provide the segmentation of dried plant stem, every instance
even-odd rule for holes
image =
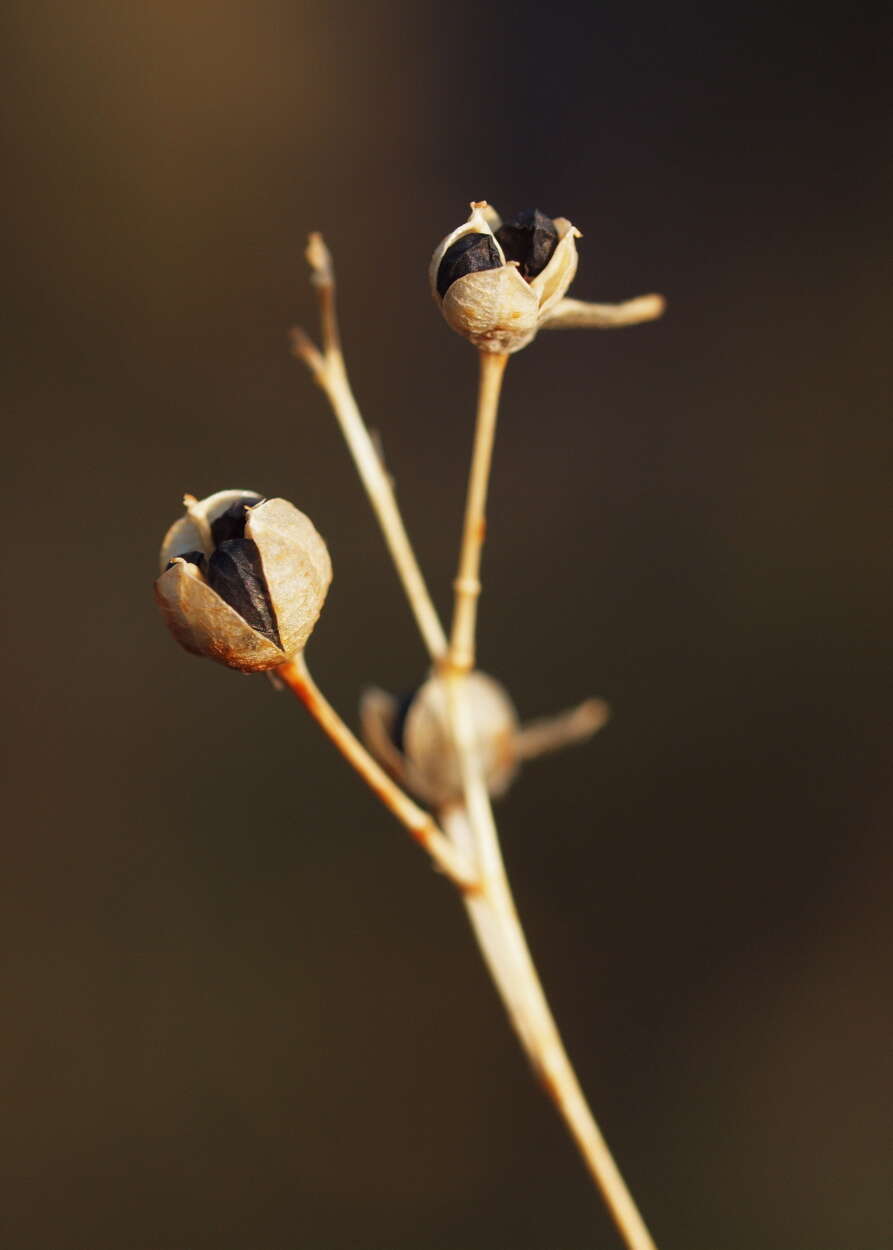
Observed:
[[[466,694],[466,679],[475,662],[475,634],[487,492],[502,381],[508,356],[481,353],[476,427],[469,480],[449,651],[441,670],[447,685],[449,716],[461,773],[465,805],[442,812],[443,827],[470,860],[478,875],[478,890],[465,898],[466,909],[483,956],[514,1027],[540,1081],[563,1118],[629,1250],[657,1250],[587,1104],[548,1005],[520,923],[507,878],[489,796],[476,751],[474,725]],[[597,708],[589,706],[582,714],[584,720],[595,715]],[[563,728],[572,734],[578,727],[569,719]]]
[[[390,481],[352,395],[339,342],[332,261],[320,235],[310,235],[307,255],[319,294],[324,350],[322,354],[301,330],[292,330],[293,354],[304,360],[328,397],[375,512],[430,656],[447,684],[449,716],[462,776],[464,801],[440,812],[442,829],[381,770],[315,687],[302,656],[277,671],[310,711],[341,752],[459,888],[484,959],[522,1045],[540,1081],[563,1118],[629,1250],[657,1250],[587,1104],[560,1037],[527,945],[508,883],[487,788],[476,756],[474,723],[466,695],[466,677],[475,665],[475,638],[487,494],[499,401],[508,355],[481,352],[477,416],[449,644],[432,603],[407,536]],[[604,722],[608,710],[599,700],[591,700],[571,712],[529,727],[521,752],[528,757],[584,737]],[[657,297],[647,297],[620,307],[592,306],[583,313],[577,302],[568,301],[555,325],[623,325],[657,316],[663,308]]]
[[[542,1085],[566,1123],[591,1174],[594,1179],[629,1250],[655,1250],[655,1245],[587,1104],[561,1040],[528,949],[503,867],[492,817],[485,824],[485,843],[489,843],[489,872],[482,873],[480,890],[465,896],[465,904],[473,930],[512,1023]],[[442,824],[457,846],[481,848],[481,826],[472,831],[465,810],[458,805],[441,813]]]
[[[423,640],[432,659],[438,660],[446,650],[447,639],[418,564],[397,504],[393,486],[361,415],[350,385],[340,344],[335,301],[335,279],[331,257],[320,235],[312,234],[306,251],[319,297],[324,351],[320,351],[299,328],[290,333],[293,353],[305,362],[328,398],[382,530],[388,548],[402,583]]]
[[[465,805],[455,805],[440,812],[442,827],[476,872],[477,888],[463,896],[468,916],[483,956],[513,1026],[539,1080],[565,1122],[629,1250],[657,1250],[586,1101],[552,1015],[528,947],[507,878],[489,796],[474,750],[474,729],[464,691],[466,675],[456,670],[446,673],[450,714],[462,777]]]
[[[397,818],[464,895],[477,889],[477,879],[466,856],[456,848],[438,827],[431,815],[415,804],[379,766],[325,698],[310,675],[304,656],[300,655],[276,669],[278,676],[301,701],[337,748],[381,801]]]
[[[477,606],[480,593],[480,563],[486,528],[485,509],[500,395],[508,354],[479,352],[479,383],[477,416],[458,569],[454,585],[455,596],[453,620],[446,666],[456,671],[467,672],[474,667]]]

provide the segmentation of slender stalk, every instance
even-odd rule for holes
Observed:
[[[484,959],[520,1041],[540,1081],[563,1118],[629,1250],[657,1250],[654,1243],[587,1104],[547,1002],[520,923],[507,878],[487,787],[476,751],[474,718],[467,698],[467,676],[475,663],[475,635],[487,492],[502,380],[508,356],[481,353],[477,417],[455,594],[455,602],[449,650],[441,671],[447,686],[449,717],[462,777],[464,807],[455,807],[441,814],[448,835],[470,855],[478,876],[478,890],[465,897],[466,909]],[[595,708],[589,707],[583,717],[592,719]]]
[[[431,815],[415,804],[379,766],[325,698],[310,675],[304,658],[301,654],[277,668],[277,675],[302,702],[336,747],[380,800],[397,818],[463,894],[476,889],[477,882],[466,860],[439,828]]]
[[[453,620],[446,666],[456,671],[467,672],[474,668],[477,604],[481,589],[479,577],[482,550],[486,529],[485,508],[500,394],[508,355],[480,351],[480,368],[477,415],[471,466],[469,477],[463,531],[457,575],[454,584],[455,595]]]
[[[493,818],[485,822],[485,841],[490,841],[490,872],[482,877],[481,888],[464,899],[469,919],[512,1024],[543,1087],[564,1120],[629,1250],[656,1250],[655,1245],[583,1095],[544,994],[520,924],[502,864]],[[465,810],[458,805],[441,813],[443,827],[456,844],[481,847],[481,828],[470,830]]]
[[[292,352],[305,362],[328,398],[382,530],[387,545],[421,634],[432,660],[439,660],[447,649],[446,637],[417,561],[397,504],[393,486],[363,419],[350,386],[340,342],[335,299],[336,287],[331,257],[320,235],[310,235],[307,252],[319,298],[324,351],[320,352],[300,329],[291,331]]]

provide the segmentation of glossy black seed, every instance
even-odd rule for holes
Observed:
[[[391,738],[394,745],[401,753],[405,753],[405,731],[407,718],[416,696],[421,687],[418,686],[399,696],[394,720],[391,730]]]
[[[437,275],[437,290],[442,298],[454,281],[470,273],[500,267],[502,263],[492,237],[488,234],[471,233],[461,237],[446,250],[440,264]]]
[[[281,645],[274,612],[270,602],[257,546],[251,539],[237,538],[223,541],[209,559],[207,579],[210,586],[222,598],[254,629],[265,636],[277,646]]]
[[[197,551],[186,551],[188,552],[178,553],[176,557],[170,560],[165,567],[165,572],[171,568],[177,559],[196,565],[204,572],[204,568],[205,556],[203,552]]]
[[[529,280],[535,277],[546,267],[558,243],[558,234],[553,221],[538,209],[521,211],[513,220],[502,225],[495,233],[507,261],[518,261],[522,276]]]
[[[235,501],[219,516],[211,524],[211,535],[215,547],[226,541],[244,536],[246,517],[245,510],[246,506],[253,506],[262,501],[262,497],[258,495],[249,495]]]

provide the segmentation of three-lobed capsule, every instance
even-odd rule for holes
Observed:
[[[429,275],[432,293],[449,325],[481,350],[496,353],[512,353],[526,346],[566,292],[577,269],[576,239],[580,233],[566,218],[551,218],[538,210],[526,210],[505,224],[485,201],[472,203],[469,219],[441,241],[432,258]]]
[[[422,800],[436,807],[461,800],[463,793],[462,773],[453,735],[447,687],[443,679],[435,674],[400,699],[374,687],[364,693],[359,710],[365,743],[386,769],[402,784]],[[519,769],[518,739],[519,723],[517,712],[505,688],[493,678],[477,670],[467,676],[464,693],[473,730],[473,753],[491,796],[499,796],[507,790]]]
[[[155,596],[172,634],[185,649],[247,673],[275,668],[303,649],[321,611],[333,573],[327,547],[308,517],[284,499],[265,499],[254,491],[225,490],[199,501],[187,495],[185,515],[171,526],[162,543],[160,558],[161,573],[155,584]]]

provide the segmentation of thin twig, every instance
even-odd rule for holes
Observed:
[[[499,401],[508,355],[483,351],[479,353],[480,365],[477,417],[458,570],[454,585],[454,613],[447,662],[448,668],[467,673],[474,667],[477,605],[481,587],[479,578],[481,558],[486,529],[486,501]]]
[[[481,354],[477,418],[468,489],[449,653],[441,669],[447,685],[449,719],[461,771],[464,805],[441,813],[443,822],[455,845],[471,856],[479,881],[474,897],[466,896],[466,908],[482,953],[517,1034],[539,1078],[565,1122],[629,1250],[657,1250],[587,1104],[548,1005],[521,926],[507,879],[489,794],[476,748],[474,719],[467,695],[467,675],[474,665],[477,605],[480,591],[480,561],[485,532],[485,508],[501,385],[508,356]],[[594,709],[590,706],[582,715],[591,721]]]
[[[446,637],[409,540],[396,500],[393,486],[362,417],[349,383],[340,343],[335,300],[335,279],[331,257],[320,234],[312,234],[308,243],[307,256],[319,298],[324,351],[320,352],[301,329],[293,329],[290,336],[293,354],[305,362],[328,398],[378,520],[422,637],[432,660],[440,660],[447,647]]]
[[[302,653],[276,669],[277,675],[302,702],[337,748],[381,801],[397,818],[463,894],[475,890],[477,883],[470,865],[439,828],[432,816],[414,803],[388,776],[371,756],[319,690],[309,672]]]

